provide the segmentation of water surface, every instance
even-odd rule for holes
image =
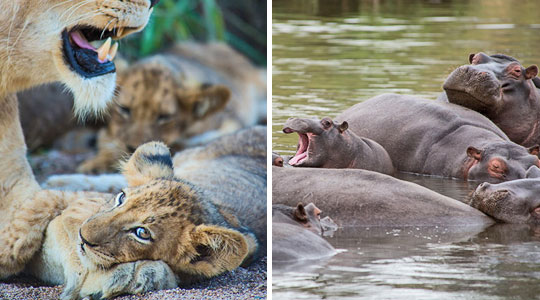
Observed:
[[[516,57],[526,66],[540,63],[540,7],[538,1],[510,0],[369,1],[353,0],[331,1],[319,0],[273,0],[273,118],[272,136],[273,150],[286,155],[294,154],[298,136],[282,134],[281,128],[288,117],[333,117],[354,104],[379,94],[388,92],[415,95],[430,99],[436,98],[446,77],[455,67],[467,63],[468,54],[482,51],[489,54],[503,53]],[[345,251],[327,260],[289,265],[274,265],[273,280],[273,298],[281,299],[540,299],[540,230],[529,226],[497,225],[487,228],[446,228],[432,227],[378,228],[343,228],[327,239],[336,247]],[[462,202],[477,184],[450,179],[401,174],[398,178],[418,183]]]

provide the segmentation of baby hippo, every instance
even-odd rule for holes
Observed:
[[[540,175],[540,170],[536,167],[534,167],[535,174],[530,174],[532,178],[514,180],[496,184],[483,183],[478,186],[471,196],[468,204],[477,209],[499,221],[507,223],[518,223],[540,225],[540,178],[533,178]],[[528,173],[532,173],[530,169]]]
[[[299,135],[299,140],[296,155],[287,162],[292,166],[301,167],[344,168],[364,169],[390,175],[394,174],[394,168],[389,155],[385,149],[378,143],[370,139],[360,137],[348,130],[348,123],[345,121],[341,123],[334,122],[330,118],[326,117],[321,120],[311,119],[292,118],[288,119],[283,128],[283,132],[287,134],[295,132]]]
[[[320,210],[312,202],[305,206],[299,202],[296,207],[292,207],[280,204],[272,206],[272,215],[273,245],[272,250],[274,262],[296,261],[306,259],[319,259],[325,257],[329,257],[337,253],[334,247],[329,244],[321,235],[323,231],[320,218]]]

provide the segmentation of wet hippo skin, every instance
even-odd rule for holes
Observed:
[[[348,129],[348,124],[346,121],[338,123],[333,121],[330,118],[326,117],[321,120],[316,119],[296,118],[289,118],[284,125],[283,132],[287,134],[296,132],[299,136],[299,140],[296,154],[288,161],[289,165],[296,167],[344,168],[349,168],[364,169],[392,175],[395,171],[390,157],[385,149],[376,142],[367,138],[360,137]]]
[[[501,222],[519,224],[527,224],[540,225],[540,178],[534,178],[530,179],[524,179],[505,182],[497,184],[481,183],[470,197],[470,205],[478,209],[497,220]]]
[[[410,96],[384,94],[353,106],[335,118],[338,122],[347,121],[350,130],[357,134],[374,140],[383,146],[389,154],[396,169],[400,171],[496,183],[509,180],[525,178],[528,169],[539,164],[537,155],[540,147],[535,146],[528,149],[513,142],[492,122],[477,112],[458,105],[426,100]]]
[[[537,77],[538,69],[535,65],[524,68],[516,59],[502,54],[498,54],[489,56],[481,52],[469,56],[469,65],[461,66],[452,72],[446,80],[443,86],[445,91],[440,98],[475,110],[483,114],[491,120],[505,132],[512,141],[528,147],[540,144],[540,94],[535,82],[540,82]]]
[[[325,213],[331,216],[335,222],[341,226],[420,226],[451,225],[462,226],[466,225],[487,226],[493,223],[492,219],[479,211],[461,202],[444,196],[416,184],[396,179],[390,176],[371,171],[356,169],[338,169],[286,168],[272,167],[272,203],[277,204],[294,205],[300,201],[313,203]]]
[[[272,243],[272,256],[274,262],[295,261],[306,259],[319,259],[337,254],[337,252],[325,239],[321,237],[322,229],[320,221],[320,216],[321,210],[312,203],[305,206],[299,202],[295,207],[279,204],[272,206],[272,228],[273,232]]]

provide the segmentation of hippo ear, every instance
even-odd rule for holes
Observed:
[[[472,64],[474,56],[475,56],[475,53],[471,53],[469,56],[469,63]]]
[[[526,79],[532,79],[536,77],[538,73],[538,67],[535,65],[531,65],[533,66],[529,66],[525,71],[525,75]]]
[[[298,203],[297,207],[294,210],[294,216],[296,220],[303,222],[307,222],[308,220],[307,214],[304,207],[302,203]]]
[[[482,156],[482,151],[474,147],[471,146],[467,148],[467,153],[468,157],[474,158],[476,160],[480,161]]]
[[[342,133],[346,130],[348,129],[348,122],[344,121],[339,125],[339,129],[340,133]]]
[[[533,155],[538,156],[540,152],[540,147],[539,145],[535,145],[533,146],[529,148],[528,147],[528,152]]]

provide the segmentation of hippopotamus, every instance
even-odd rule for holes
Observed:
[[[301,226],[318,234],[322,234],[323,229],[320,223],[320,218],[321,210],[312,203],[305,206],[301,203],[297,203],[296,207],[291,207],[286,205],[280,204],[272,205],[273,222],[286,223],[297,225]]]
[[[440,194],[416,184],[400,180],[388,175],[376,172],[358,169],[291,168],[272,167],[272,200],[273,204],[295,205],[299,199],[311,202],[333,218],[336,223],[343,227],[352,226],[425,226],[436,225],[479,226],[483,227],[491,225],[495,222],[483,213],[468,205]]]
[[[501,222],[540,225],[540,178],[529,178],[524,179],[509,181],[497,184],[483,183],[479,185],[470,197],[469,204],[488,215]]]
[[[367,138],[360,137],[354,133],[348,130],[348,125],[347,121],[339,122],[334,122],[328,116],[321,120],[313,119],[292,118],[288,119],[284,125],[283,132],[287,134],[295,132],[299,135],[299,140],[296,155],[288,161],[289,165],[296,167],[346,168],[353,168],[370,170],[386,174],[394,174],[394,168],[392,161],[386,150],[376,142]]]
[[[272,206],[272,227],[273,233],[272,250],[273,262],[295,261],[305,259],[319,259],[335,255],[337,252],[334,247],[323,238],[321,236],[323,230],[320,221],[320,215],[321,211],[312,202],[305,206],[300,202],[294,207],[278,204]]]
[[[470,54],[469,59],[470,65],[464,65],[459,67],[451,73],[444,83],[443,87],[445,92],[441,95],[440,99],[446,99],[450,102],[478,111],[494,122],[513,141],[521,145],[528,147],[540,144],[540,93],[538,89],[540,79],[536,77],[538,73],[538,67],[534,65],[524,68],[516,59],[506,55],[498,54],[489,56],[481,52],[476,54]]]
[[[274,152],[272,152],[272,165],[280,167],[283,167],[284,165],[284,161],[282,157],[278,154]]]
[[[407,172],[495,183],[510,180],[525,178],[527,170],[533,166],[539,166],[538,154],[540,149],[537,145],[528,149],[511,141],[496,125],[480,113],[458,105],[427,100],[411,96],[384,94],[353,106],[335,118],[339,122],[348,121],[350,131],[374,140],[383,146],[389,154],[397,170]]]

